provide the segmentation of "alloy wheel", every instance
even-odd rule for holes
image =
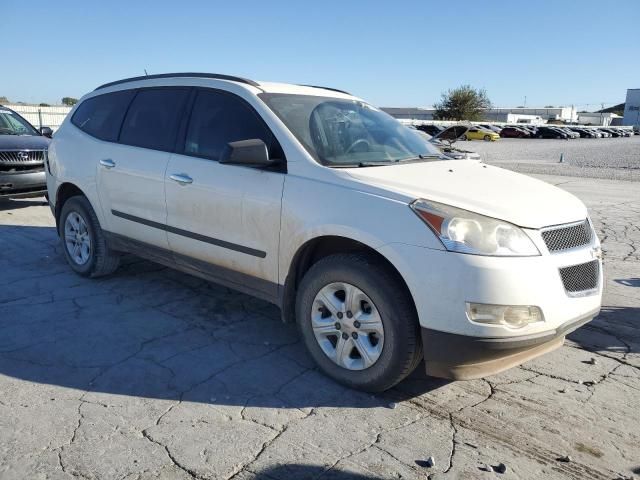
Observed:
[[[89,261],[92,250],[92,245],[90,235],[85,221],[82,216],[75,212],[71,212],[66,218],[64,228],[64,238],[67,251],[71,259],[78,265],[84,265]]]
[[[315,338],[325,355],[338,365],[349,370],[363,370],[374,365],[381,355],[384,343],[384,328],[381,316],[375,305],[365,293],[354,285],[342,282],[335,282],[325,286],[316,294],[313,304],[311,315],[311,322]]]

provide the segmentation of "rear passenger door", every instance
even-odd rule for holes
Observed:
[[[167,217],[164,187],[164,177],[171,153],[175,147],[178,130],[190,92],[189,88],[174,87],[145,88],[136,91],[124,118],[118,139],[101,158],[98,167],[98,186],[103,210],[109,221],[108,229],[113,233],[168,250],[169,246],[165,229]]]
[[[278,257],[281,200],[284,181],[284,169],[263,169],[218,163],[218,159],[229,142],[260,138],[267,144],[271,158],[283,160],[280,164],[284,168],[284,155],[277,140],[255,110],[243,99],[231,93],[212,89],[199,89],[194,101],[189,121],[185,131],[182,152],[171,157],[166,176],[166,188],[168,239],[177,261],[215,277],[228,284],[262,297],[273,298],[277,295]],[[181,178],[187,182],[175,180]]]

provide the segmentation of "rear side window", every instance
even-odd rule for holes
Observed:
[[[165,151],[170,151],[174,149],[178,127],[180,123],[182,114],[189,90],[185,88],[159,88],[155,89],[140,90],[131,104],[123,124],[119,143],[146,148]]]
[[[105,141],[116,141],[119,133],[122,122],[129,104],[134,95],[134,91],[126,90],[102,95],[90,98],[86,100],[78,107],[71,120],[73,124],[88,134]]]
[[[212,91],[200,91],[194,104],[187,132],[184,153],[188,155],[193,155],[218,160],[221,154],[229,142],[252,139],[262,139],[268,147],[270,159],[283,159],[284,155],[278,143],[269,129],[253,110],[241,99],[231,94]]]

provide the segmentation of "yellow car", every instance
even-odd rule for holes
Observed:
[[[477,127],[471,127],[459,138],[462,140],[473,140],[496,141],[501,137],[495,132]]]

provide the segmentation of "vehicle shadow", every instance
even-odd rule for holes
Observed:
[[[335,469],[328,470],[324,467],[318,466],[299,464],[282,464],[257,472],[256,480],[285,480],[293,478],[298,479],[316,479],[321,478],[324,480],[383,480],[389,477],[383,477],[371,474],[364,474],[346,471],[334,470]]]
[[[24,199],[20,199],[0,198],[0,211],[12,210],[22,208],[33,206],[41,206],[49,204],[44,197],[33,197],[35,198]]]
[[[0,375],[27,382],[87,391],[91,394],[106,394],[154,399],[181,399],[186,401],[247,407],[290,408],[341,407],[368,408],[385,407],[391,402],[437,390],[448,382],[427,377],[422,366],[410,377],[389,393],[375,396],[342,387],[320,373],[302,345],[295,325],[281,323],[279,310],[266,302],[132,256],[123,256],[121,268],[112,276],[99,279],[87,279],[74,274],[63,259],[62,248],[53,227],[4,226],[0,226],[0,336]]]
[[[614,281],[619,284],[626,286],[633,287],[640,287],[640,278],[631,278],[627,279],[615,279]]]
[[[588,324],[568,335],[567,339],[592,352],[613,353],[620,355],[640,352],[640,307],[621,307],[603,306],[598,316]]]

